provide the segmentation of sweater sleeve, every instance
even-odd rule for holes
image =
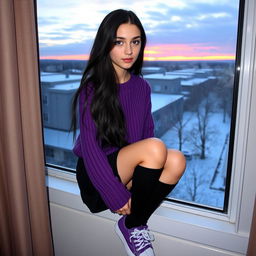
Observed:
[[[86,107],[84,115],[83,112],[83,107],[85,100],[85,93],[81,92],[79,99],[80,126],[80,135],[82,154],[87,171],[90,179],[93,184],[110,210],[114,211],[119,209],[125,205],[128,201],[130,197],[130,192],[126,188],[114,175],[106,155],[100,146],[96,138],[96,127],[91,115],[90,108]],[[91,96],[87,102],[90,103]]]
[[[145,81],[147,86],[147,88],[145,100],[145,116],[143,130],[143,139],[150,138],[150,137],[154,137],[154,124],[152,115],[151,110],[152,112],[151,94],[151,92],[149,84]]]

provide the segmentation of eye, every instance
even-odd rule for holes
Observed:
[[[114,45],[121,45],[119,46],[123,45],[123,41],[119,40],[115,40],[117,41],[114,41]]]
[[[138,40],[134,40],[131,42],[135,45],[139,45],[141,42],[141,41],[137,39]]]

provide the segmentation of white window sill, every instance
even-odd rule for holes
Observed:
[[[149,224],[151,230],[160,233],[180,239],[202,244],[204,246],[210,246],[225,250],[231,251],[244,254],[246,252],[248,241],[248,234],[236,232],[236,225],[229,220],[229,215],[198,209],[195,207],[190,207],[167,202],[168,203],[163,203],[150,219]],[[81,201],[79,189],[76,182],[75,175],[71,173],[64,172],[48,168],[47,184],[49,189],[49,195],[50,203],[52,203],[80,211],[90,213],[87,207]],[[120,217],[116,214],[114,214],[107,210],[96,215],[98,216],[116,221]]]

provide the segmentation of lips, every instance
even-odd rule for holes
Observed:
[[[122,60],[126,63],[131,63],[133,60],[133,58],[125,58]]]

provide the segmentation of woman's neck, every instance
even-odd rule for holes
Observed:
[[[128,71],[123,71],[125,72],[119,72],[121,73],[117,74],[118,79],[118,83],[121,84],[126,82],[130,79],[131,75]]]

